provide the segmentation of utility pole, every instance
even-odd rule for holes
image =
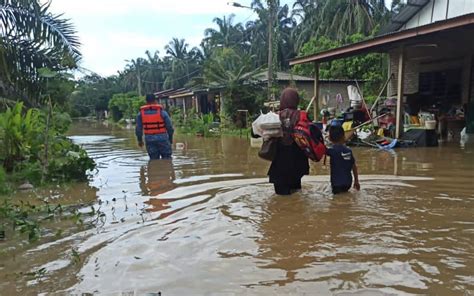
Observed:
[[[275,0],[267,0],[268,14],[268,41],[267,39],[268,45],[268,69],[267,76],[268,74],[267,87],[267,93],[269,101],[273,99],[272,89],[273,81],[273,43],[274,39],[275,21],[275,17],[274,17],[276,9]],[[254,10],[252,7],[246,6],[236,2],[228,2],[227,4],[235,7],[242,8],[246,8]]]
[[[269,10],[268,17],[268,73],[267,71],[268,79],[267,83],[268,99],[269,101],[273,99],[272,89],[273,71],[273,44],[274,22],[274,0],[267,0],[267,5]]]
[[[128,63],[132,63],[135,67],[136,76],[137,80],[137,85],[138,95],[141,96],[142,96],[142,88],[141,77],[139,61],[137,58],[137,61],[133,60],[131,60],[125,59],[127,60],[123,60]]]
[[[139,61],[137,59],[136,65],[135,63],[137,76],[138,90],[138,95],[141,96],[142,96],[142,88],[141,77]]]

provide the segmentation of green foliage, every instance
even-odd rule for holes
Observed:
[[[264,96],[264,90],[261,85],[255,84],[253,78],[260,70],[252,66],[252,57],[247,55],[242,55],[231,48],[224,48],[220,50],[215,50],[210,59],[205,64],[203,82],[209,84],[223,86],[222,92],[224,97],[224,111],[234,120],[237,118],[238,110],[247,110],[251,113],[255,113],[259,109],[262,104]]]
[[[30,204],[21,203],[18,205],[13,204],[10,199],[3,199],[0,204],[0,231],[5,231],[5,226],[10,224],[14,230],[18,230],[22,234],[26,234],[30,242],[35,241],[39,238],[40,232],[39,227],[39,223],[33,218],[34,214],[38,212],[38,208]]]
[[[197,114],[194,109],[189,110],[185,117],[180,108],[173,108],[170,112],[175,128],[177,128],[178,132],[184,134],[201,135],[199,136],[209,137],[216,136],[220,134],[220,123],[216,121],[215,117],[212,113],[208,114]]]
[[[23,98],[28,105],[37,105],[40,98],[41,89],[44,81],[40,77],[38,69],[45,67],[55,70],[62,70],[74,68],[81,57],[79,50],[79,40],[71,23],[60,15],[55,15],[48,11],[50,3],[37,0],[28,1],[20,0],[3,0],[0,6],[0,75],[1,95],[11,98]]]
[[[7,182],[7,176],[5,171],[3,167],[1,165],[0,168],[0,195],[8,193],[10,191]]]
[[[36,155],[30,155],[36,153],[40,150],[39,145],[42,138],[41,133],[42,129],[42,119],[38,110],[34,109],[29,109],[26,114],[22,114],[23,103],[18,103],[12,108],[8,108],[5,112],[0,114],[0,141],[1,143],[0,158],[3,162],[3,167],[9,172],[13,171],[15,164],[16,163],[34,156]]]
[[[366,54],[349,58],[341,59],[330,62],[320,64],[320,79],[351,79],[364,80],[364,94],[371,95],[377,95],[377,91],[382,85],[386,75],[386,57],[382,54]],[[354,34],[346,38],[344,43],[329,39],[328,37],[313,38],[302,47],[299,55],[307,55],[316,53],[344,45],[361,41],[367,38],[360,34]],[[298,65],[294,67],[295,73],[303,75],[314,76],[314,66],[310,64],[304,65]]]
[[[68,114],[59,112],[53,112],[50,128],[46,127],[47,112],[37,109],[29,109],[23,113],[23,103],[17,103],[14,107],[8,108],[4,113],[0,113],[0,140],[1,146],[0,159],[6,172],[12,174],[11,178],[15,181],[21,182],[28,181],[34,184],[41,184],[46,175],[47,180],[67,181],[72,180],[82,180],[86,178],[86,171],[94,168],[94,162],[87,155],[85,151],[63,135],[71,124],[71,120]]]
[[[120,84],[120,81],[118,77],[114,76],[103,78],[96,75],[90,75],[82,78],[78,83],[77,88],[71,93],[70,108],[71,117],[82,117],[92,115],[96,115],[96,113],[108,110],[109,102],[113,95],[114,94],[123,92],[123,88]]]
[[[49,180],[59,180],[63,181],[82,180],[86,180],[88,176],[84,173],[95,168],[95,163],[87,154],[85,150],[74,144],[66,138],[60,138],[56,142],[54,148],[57,156],[49,162],[47,175]]]
[[[112,118],[116,123],[123,118],[126,119],[134,119],[137,115],[139,111],[141,106],[145,105],[146,101],[145,102],[145,97],[141,96],[137,96],[133,91],[129,93],[121,93],[113,95],[113,96],[109,103],[109,109],[111,113]]]
[[[328,38],[343,41],[348,36],[355,34],[361,34],[367,36],[378,30],[379,26],[385,24],[390,18],[393,12],[388,11],[383,0],[359,0],[355,1],[339,0],[296,0],[292,10],[294,14],[300,21],[295,30],[296,40],[296,47],[299,49],[312,38],[318,38],[324,36]]]
[[[92,206],[86,204],[72,205],[66,206],[59,204],[53,205],[45,201],[33,204],[9,197],[0,197],[0,240],[6,240],[14,238],[18,234],[27,238],[29,242],[33,242],[39,239],[42,233],[48,232],[52,234],[52,229],[44,229],[45,222],[49,222],[53,219],[57,221],[71,221],[77,227],[81,229],[85,226],[94,226],[105,223],[104,216],[106,215],[101,211],[96,209]],[[80,259],[79,254],[73,252],[72,259]],[[62,235],[62,229],[56,230],[56,236],[59,237]],[[86,210],[90,206],[90,212],[80,210]]]

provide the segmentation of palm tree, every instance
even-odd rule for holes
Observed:
[[[235,16],[236,15],[232,14],[227,17],[225,15],[222,19],[220,18],[214,18],[213,22],[217,24],[218,29],[209,28],[205,30],[205,40],[209,42],[213,47],[226,47],[241,46],[243,42],[243,33],[244,29],[241,23],[234,25],[233,22]]]
[[[293,14],[296,19],[299,19],[299,25],[293,29],[293,33],[295,41],[295,46],[298,52],[304,44],[309,41],[311,37],[314,37],[318,35],[320,21],[318,13],[319,9],[324,1],[318,0],[297,0],[293,5]]]
[[[297,0],[294,5],[294,12],[301,20],[298,30],[298,49],[312,37],[317,37],[322,35],[342,41],[348,36],[357,33],[367,36],[373,33],[377,26],[382,24],[387,21],[388,11],[383,0]]]
[[[165,48],[166,52],[169,56],[165,57],[164,62],[167,66],[167,71],[163,86],[165,88],[177,88],[182,87],[194,77],[198,74],[199,66],[196,59],[200,56],[196,53],[200,50],[193,48],[189,51],[188,50],[189,46],[184,39],[173,38]]]
[[[224,97],[221,98],[221,112],[226,111],[227,114],[236,115],[238,109],[246,109],[254,112],[257,105],[255,90],[259,87],[252,87],[253,77],[262,70],[254,67],[252,61],[255,57],[240,53],[234,49],[230,48],[215,49],[212,56],[206,63],[204,67],[202,81],[208,85],[216,85],[221,86]]]
[[[250,49],[249,53],[255,54],[260,62],[259,66],[265,64],[268,51],[268,28],[271,27],[275,30],[273,47],[276,65],[281,68],[288,68],[288,59],[295,56],[296,50],[294,44],[292,31],[296,24],[296,20],[290,12],[288,5],[280,6],[279,1],[275,1],[276,11],[275,24],[269,24],[269,11],[268,6],[264,6],[261,0],[254,0],[252,3],[252,8],[260,15],[258,20],[247,22],[246,27],[247,35],[249,39]]]
[[[31,104],[38,104],[40,85],[40,78],[38,74],[38,69],[46,67],[56,71],[74,68],[81,57],[79,50],[79,40],[71,23],[66,19],[62,19],[60,15],[54,15],[48,12],[50,1],[42,4],[37,0],[0,0],[0,95],[11,97],[19,96]]]
[[[155,51],[152,55],[148,49],[145,53],[147,57],[142,66],[142,72],[143,76],[144,88],[145,93],[152,93],[160,90],[164,80],[165,75],[165,68],[161,59],[159,56],[159,51]]]

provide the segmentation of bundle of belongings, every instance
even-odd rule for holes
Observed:
[[[282,137],[281,121],[280,120],[279,115],[271,111],[266,114],[261,114],[252,124],[252,130],[254,134],[262,137],[264,141],[271,138],[275,138]]]
[[[262,158],[266,160],[272,161],[276,153],[276,147],[278,139],[283,136],[280,119],[279,115],[271,111],[266,114],[261,114],[252,124],[252,133],[263,138],[263,143],[258,155]]]

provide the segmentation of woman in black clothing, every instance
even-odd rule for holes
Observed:
[[[301,188],[301,178],[305,175],[309,175],[309,165],[307,156],[305,154],[294,141],[291,134],[295,125],[299,119],[299,112],[297,108],[300,98],[296,90],[287,87],[282,93],[280,99],[280,119],[282,123],[283,137],[278,140],[276,154],[272,162],[268,173],[269,177],[269,182],[274,184],[275,193],[279,195],[289,195]]]

